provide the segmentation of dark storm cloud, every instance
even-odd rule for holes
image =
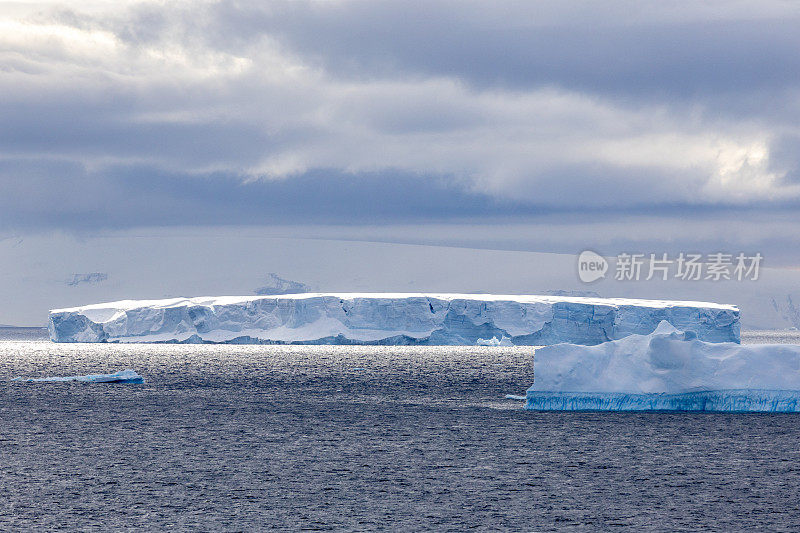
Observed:
[[[0,165],[0,184],[5,192],[0,199],[0,225],[16,229],[39,229],[50,226],[82,228],[145,226],[291,224],[324,223],[334,220],[348,224],[382,223],[410,219],[447,219],[466,220],[472,217],[490,216],[508,212],[531,213],[535,208],[522,209],[512,204],[451,187],[443,180],[397,173],[381,175],[350,175],[331,170],[318,170],[286,180],[239,182],[218,174],[201,177],[168,173],[149,167],[129,166],[106,168],[96,173],[66,161],[2,161]]]
[[[770,160],[773,168],[779,171],[788,170],[786,177],[787,180],[796,183],[800,183],[800,134],[790,134],[782,136],[774,141],[771,147],[771,155]]]
[[[413,75],[455,76],[479,87],[499,85],[520,88],[551,85],[619,96],[665,97],[670,100],[732,92],[775,91],[797,87],[800,68],[800,34],[797,30],[798,12],[794,17],[778,14],[760,19],[751,15],[726,19],[691,16],[697,6],[682,4],[686,17],[672,20],[654,5],[611,2],[599,4],[561,3],[562,13],[541,3],[409,2],[351,2],[344,5],[303,3],[264,8],[233,3],[218,4],[214,12],[222,33],[215,36],[222,47],[242,35],[251,36],[266,32],[279,37],[288,47],[316,60],[339,76],[398,77]],[[636,12],[653,8],[651,17]],[[716,4],[723,13],[725,5]]]
[[[445,179],[392,172],[353,175],[331,170],[315,170],[290,179],[242,182],[228,176],[210,175],[201,177],[167,172],[147,166],[128,165],[92,171],[69,161],[16,161],[0,161],[0,227],[17,231],[38,230],[56,227],[89,230],[93,228],[123,228],[139,226],[234,225],[308,225],[337,223],[358,225],[451,222],[461,224],[494,224],[499,226],[512,220],[544,229],[550,220],[556,228],[560,224],[592,221],[601,224],[620,216],[690,217],[699,222],[705,217],[740,218],[740,209],[717,204],[691,206],[655,202],[626,205],[611,212],[605,207],[615,201],[613,197],[603,196],[603,187],[587,191],[579,204],[566,192],[582,182],[587,170],[564,169],[555,178],[551,190],[540,190],[541,201],[525,203],[465,191]],[[771,204],[750,205],[750,216],[776,217],[782,212],[788,214],[795,213],[800,204]],[[471,245],[517,238],[522,249],[531,238],[522,238],[518,228],[494,241],[485,235],[464,242]],[[564,251],[557,243],[547,240],[559,235],[548,230],[536,239],[547,242],[549,249]],[[620,242],[627,242],[629,229],[624,236],[607,236]],[[418,235],[417,241],[437,241],[429,235]],[[575,238],[573,234],[564,246],[574,247]],[[414,241],[408,234],[398,241]]]
[[[473,220],[565,214],[587,218],[601,211],[659,213],[676,221],[692,210],[790,209],[800,198],[798,145],[800,112],[799,12],[787,3],[763,3],[756,8],[743,3],[644,5],[639,3],[435,2],[234,2],[173,4],[136,3],[116,10],[64,7],[0,15],[0,117],[1,228],[205,224],[354,223]]]

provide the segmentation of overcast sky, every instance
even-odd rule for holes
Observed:
[[[0,3],[0,235],[48,231],[113,231],[145,226],[234,225],[337,228],[337,235],[391,240],[561,251],[591,247],[687,247],[764,249],[787,264],[799,264],[800,132],[800,3],[787,1],[733,2],[633,2],[301,1],[270,2]],[[383,234],[365,227],[390,223]]]

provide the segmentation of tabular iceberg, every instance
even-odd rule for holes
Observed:
[[[562,344],[541,348],[536,351],[534,363],[534,385],[527,391],[526,408],[533,410],[651,410],[800,412],[800,346],[783,344],[769,345],[741,345],[734,343],[711,343],[702,341],[691,331],[682,332],[663,321],[653,333],[646,335],[635,335],[593,346]]]
[[[49,325],[50,338],[57,342],[122,342],[241,343],[474,345],[493,338],[515,345],[548,345],[561,342],[592,345],[638,333],[651,333],[662,320],[696,332],[699,338],[714,342],[739,342],[739,312],[737,307],[713,303],[525,295],[362,293],[307,293],[275,296],[181,298],[165,300],[136,301],[130,300],[51,311]]]

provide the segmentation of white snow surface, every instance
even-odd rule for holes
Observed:
[[[693,332],[680,331],[665,321],[649,335],[631,335],[625,338],[592,346],[561,344],[537,349],[534,362],[534,383],[528,392],[658,394],[677,394],[704,391],[737,390],[800,390],[800,346],[785,344],[742,345],[734,343],[710,343],[699,340]]]
[[[702,302],[524,295],[407,293],[306,293],[275,296],[241,296],[176,298],[161,300],[129,300],[50,311],[49,328],[51,339],[57,342],[182,342],[473,345],[496,338],[518,345],[548,345],[563,342],[592,345],[634,334],[651,333],[662,320],[696,332],[699,337],[712,342],[739,342],[739,310],[734,306]]]

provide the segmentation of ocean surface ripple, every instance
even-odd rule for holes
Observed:
[[[236,530],[510,530],[697,530],[800,530],[800,415],[777,414],[629,413],[525,412],[521,401],[504,396],[523,394],[533,379],[533,349],[509,347],[399,347],[144,345],[60,345],[47,342],[31,332],[4,332],[0,350],[0,529],[162,530],[167,529]],[[130,386],[90,383],[30,383],[9,381],[14,376],[68,376],[111,372],[130,367],[146,377],[146,384]]]

